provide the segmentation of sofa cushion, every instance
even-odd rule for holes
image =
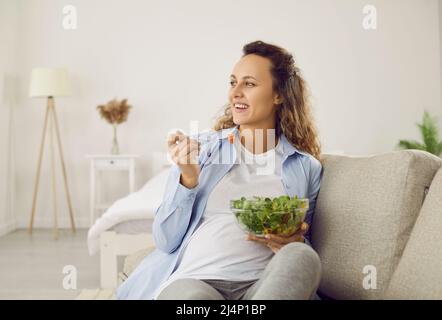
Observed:
[[[386,298],[391,299],[442,299],[442,189],[442,168],[437,173],[429,189],[429,191],[406,246],[397,268],[394,273],[392,279],[386,292]]]
[[[319,289],[321,295],[334,299],[378,299],[382,297],[405,246],[423,201],[425,188],[429,186],[436,172],[442,163],[441,159],[427,152],[414,150],[403,150],[370,156],[323,155],[323,165],[324,171],[312,226],[312,244],[320,256],[323,268],[323,274]]]

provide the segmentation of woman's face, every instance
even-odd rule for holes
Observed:
[[[273,80],[270,72],[271,64],[269,59],[254,54],[250,54],[241,58],[234,68],[231,76],[229,96],[233,117],[233,122],[243,128],[256,129],[260,128],[264,129],[271,128],[275,128],[275,120],[277,104],[281,103],[279,96],[273,90]]]

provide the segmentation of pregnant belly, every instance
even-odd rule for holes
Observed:
[[[193,273],[209,274],[220,271],[224,274],[256,274],[263,270],[274,253],[267,247],[262,244],[252,241],[246,240],[246,234],[238,225],[233,215],[229,214],[216,214],[204,220],[192,236],[183,252],[178,271]]]

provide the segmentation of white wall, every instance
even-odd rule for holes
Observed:
[[[15,106],[15,82],[17,77],[16,70],[17,39],[18,21],[18,6],[16,1],[0,0],[0,100],[0,235],[7,233],[15,228],[15,216],[13,211],[14,199],[14,183],[13,142],[13,114]]]
[[[108,153],[111,141],[111,127],[97,115],[96,106],[115,97],[128,99],[134,107],[126,124],[122,125],[119,131],[122,152],[137,153],[144,158],[138,162],[137,187],[141,186],[151,175],[153,151],[165,151],[165,137],[170,128],[177,127],[188,129],[189,120],[199,120],[201,129],[209,128],[215,114],[226,101],[229,75],[235,62],[240,58],[242,46],[248,42],[259,39],[281,45],[292,51],[312,90],[315,113],[325,153],[341,150],[349,154],[371,154],[393,150],[399,139],[420,139],[415,123],[420,121],[424,108],[436,115],[441,115],[441,85],[438,0],[371,0],[378,12],[378,28],[374,31],[362,30],[364,0],[336,0],[214,1],[194,0],[190,1],[50,0],[20,0],[19,49],[18,53],[20,86],[17,113],[17,198],[15,203],[19,227],[28,226],[45,100],[32,100],[27,96],[30,70],[36,66],[66,66],[71,70],[74,96],[56,100],[75,211],[79,224],[86,226],[88,218],[89,174],[85,154]],[[51,226],[48,158],[46,156],[35,226]],[[78,30],[62,29],[62,7],[68,4],[75,5],[78,11]],[[65,204],[61,215],[62,225],[68,226],[68,213]],[[64,200],[60,181],[60,201]]]

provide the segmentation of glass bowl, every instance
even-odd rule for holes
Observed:
[[[252,198],[241,197],[243,198],[230,201],[230,208],[236,218],[239,225],[245,232],[253,234],[257,236],[262,237],[267,234],[286,235],[292,234],[300,227],[304,220],[309,207],[309,202],[308,198],[303,198],[284,196],[273,198],[255,196]]]

